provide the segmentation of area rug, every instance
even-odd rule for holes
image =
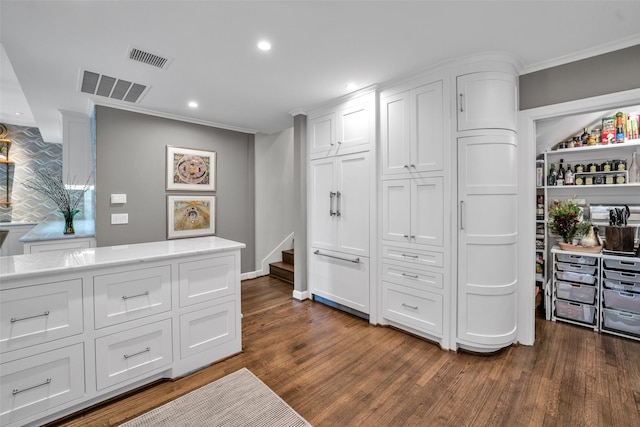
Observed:
[[[125,427],[169,426],[173,427],[202,426],[244,426],[305,427],[312,426],[251,372],[247,369],[243,368],[142,415],[121,425]]]

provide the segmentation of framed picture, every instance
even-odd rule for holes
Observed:
[[[167,195],[167,238],[170,239],[215,235],[215,196],[211,195]]]
[[[166,176],[167,180],[166,185],[166,190],[199,191],[216,191],[216,151],[211,151],[199,150],[170,146],[166,146]]]

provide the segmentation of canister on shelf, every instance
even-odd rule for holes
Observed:
[[[601,185],[604,184],[604,176],[600,174],[596,175],[594,175],[593,180],[593,184],[597,185]]]
[[[568,139],[566,142],[566,148],[573,148],[577,145],[575,145],[575,140],[573,139]]]
[[[601,168],[600,170],[604,172],[610,172],[612,169],[612,164],[608,159],[601,164]]]
[[[598,128],[594,128],[591,132],[590,137],[588,141],[588,145],[596,145],[601,142],[601,130]]]
[[[585,184],[588,185],[593,185],[594,181],[594,177],[591,175],[587,175],[585,179]]]
[[[579,175],[573,180],[575,181],[575,185],[584,185],[585,181],[583,177],[584,176]]]
[[[588,142],[584,141],[578,137],[574,137],[573,139],[575,147],[582,147],[585,145],[587,145],[587,143]]]
[[[615,176],[612,174],[606,174],[605,177],[604,183],[607,184],[614,184],[615,182]]]
[[[617,159],[619,160],[613,160],[613,169],[619,171],[625,171],[626,169],[626,160],[622,159]]]
[[[625,184],[626,182],[626,174],[622,173],[620,173],[616,175],[616,178],[615,183],[618,184]]]
[[[586,165],[578,163],[580,164],[576,164],[575,169],[575,173],[581,173],[585,172],[585,166]]]
[[[600,171],[600,165],[599,165],[595,163],[591,163],[587,165],[587,171],[591,173]]]

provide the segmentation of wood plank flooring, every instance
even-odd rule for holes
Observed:
[[[243,367],[249,369],[314,426],[640,426],[640,343],[568,324],[536,320],[536,346],[512,346],[497,354],[484,356],[443,351],[436,345],[390,328],[372,326],[363,320],[311,301],[299,302],[291,298],[292,286],[269,276],[242,282],[243,353],[178,380],[158,383],[139,392],[54,424],[65,426],[113,426]]]

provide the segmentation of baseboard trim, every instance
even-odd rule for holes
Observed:
[[[253,279],[258,277],[258,275],[256,271],[251,272],[241,273],[241,278],[240,276],[241,281],[244,280]]]
[[[301,301],[311,298],[308,291],[299,292],[301,291],[294,290],[292,295],[294,299]]]

